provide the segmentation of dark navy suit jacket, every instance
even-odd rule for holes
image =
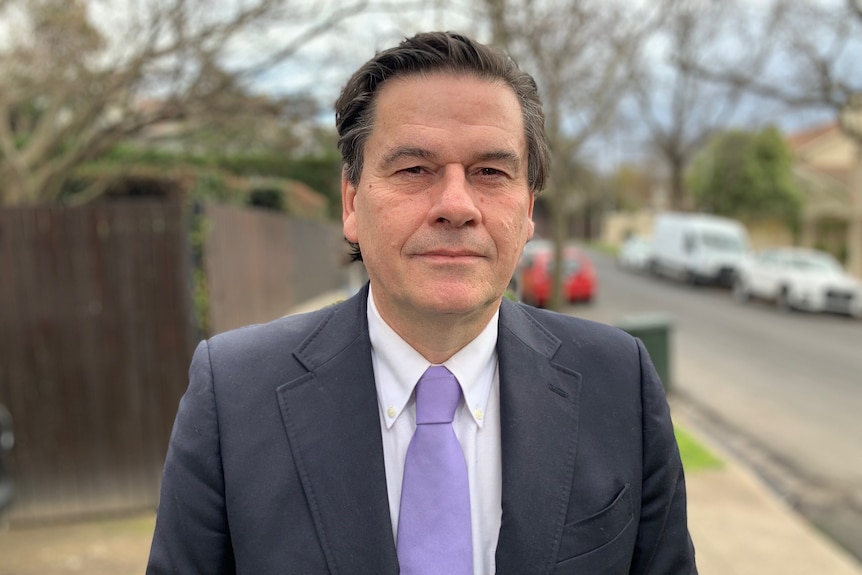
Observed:
[[[367,288],[348,300],[322,310],[227,332],[199,345],[190,368],[190,385],[180,404],[165,464],[158,515],[147,574],[397,574],[398,568],[387,495],[380,425],[366,316]],[[619,329],[502,300],[498,341],[501,406],[502,474],[502,520],[496,557],[496,574],[672,575],[697,573],[687,527],[684,477],[662,386],[642,344]]]

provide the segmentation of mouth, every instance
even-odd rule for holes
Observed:
[[[422,252],[415,256],[429,261],[440,262],[466,262],[484,258],[484,254],[469,250],[445,249],[433,250]]]

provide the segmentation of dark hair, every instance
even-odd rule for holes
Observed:
[[[355,72],[344,87],[335,105],[337,130],[339,135],[338,146],[341,153],[345,176],[352,185],[358,186],[363,166],[365,144],[374,126],[374,116],[377,92],[386,81],[394,78],[435,72],[466,73],[485,80],[502,82],[515,92],[522,110],[528,156],[528,182],[531,193],[536,194],[544,189],[549,170],[550,156],[544,126],[544,113],[535,80],[528,74],[520,70],[515,62],[499,49],[481,44],[465,36],[451,32],[427,32],[404,40],[397,46],[379,53]],[[352,260],[362,260],[359,246],[352,244]]]

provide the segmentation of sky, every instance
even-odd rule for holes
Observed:
[[[330,106],[335,100],[342,85],[353,71],[379,51],[391,47],[404,38],[425,30],[470,30],[474,33],[475,25],[461,13],[438,10],[434,1],[424,2],[422,8],[396,14],[370,13],[352,17],[340,24],[330,32],[317,38],[302,50],[295,60],[260,77],[255,85],[268,92],[281,93],[296,90],[309,91]]]

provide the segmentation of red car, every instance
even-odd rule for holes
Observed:
[[[545,245],[532,247],[528,244],[519,266],[520,288],[520,298],[526,303],[539,307],[545,306],[551,298],[553,248]],[[563,297],[570,303],[591,301],[595,292],[597,280],[593,263],[583,251],[573,246],[566,246],[563,256],[564,266],[562,283],[563,289]]]

